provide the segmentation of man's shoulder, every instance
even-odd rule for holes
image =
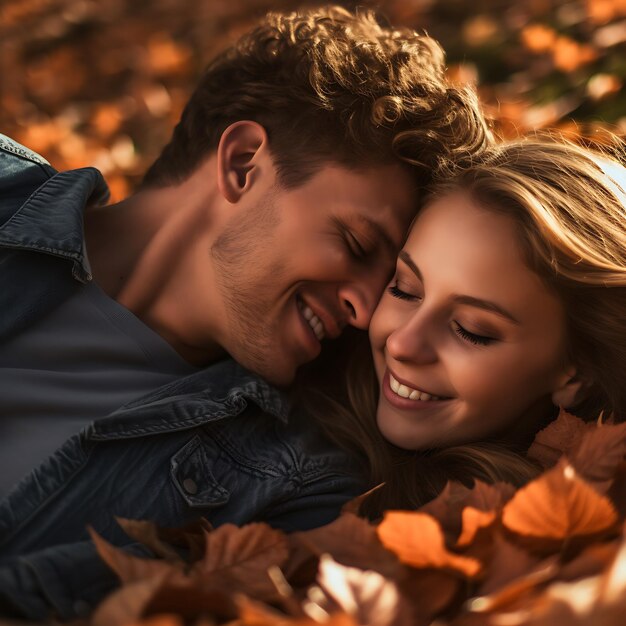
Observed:
[[[51,168],[49,162],[40,155],[0,132],[0,152],[4,153],[11,158],[17,157],[17,158]]]
[[[4,224],[23,204],[31,195],[31,194],[57,173],[44,158],[15,141],[4,135],[0,134],[0,224]]]

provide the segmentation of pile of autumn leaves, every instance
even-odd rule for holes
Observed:
[[[378,525],[358,517],[359,500],[350,503],[335,522],[319,529],[287,535],[264,524],[225,525],[213,530],[202,525],[174,530],[158,529],[148,522],[119,520],[129,536],[147,545],[160,559],[142,559],[124,553],[93,534],[101,556],[121,579],[123,585],[98,607],[89,622],[95,626],[141,625],[166,626],[225,624],[232,626],[348,626],[425,625],[435,622],[439,626],[499,625],[504,626],[623,625],[626,613],[626,541],[622,535],[626,508],[626,425],[586,424],[565,412],[538,436],[528,454],[546,469],[537,479],[517,491],[509,485],[476,483],[472,489],[451,482],[437,499],[415,512],[389,511]],[[175,547],[184,547],[185,561]]]

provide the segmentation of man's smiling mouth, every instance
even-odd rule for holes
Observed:
[[[324,324],[320,319],[304,301],[300,298],[298,298],[298,306],[304,318],[307,322],[315,335],[319,341],[322,341],[326,335]]]

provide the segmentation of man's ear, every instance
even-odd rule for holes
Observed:
[[[560,380],[557,384],[557,387],[553,390],[551,398],[554,405],[562,407],[566,409],[575,405],[583,399],[584,391],[587,386],[586,382],[578,377],[575,367],[569,367],[562,375]]]
[[[265,152],[267,145],[267,134],[263,126],[253,121],[239,121],[228,126],[222,134],[217,150],[217,180],[218,188],[225,199],[231,203],[236,203],[252,184],[255,178],[255,170],[260,152]]]

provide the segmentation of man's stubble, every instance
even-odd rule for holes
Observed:
[[[227,318],[226,322],[229,346],[222,346],[243,366],[270,380],[274,378],[272,371],[276,365],[278,335],[281,331],[278,320],[275,315],[277,300],[282,294],[279,287],[285,276],[288,260],[283,258],[269,258],[280,244],[276,239],[276,231],[280,221],[279,210],[275,203],[276,191],[270,190],[257,205],[231,221],[217,239],[211,249],[219,289]]]

